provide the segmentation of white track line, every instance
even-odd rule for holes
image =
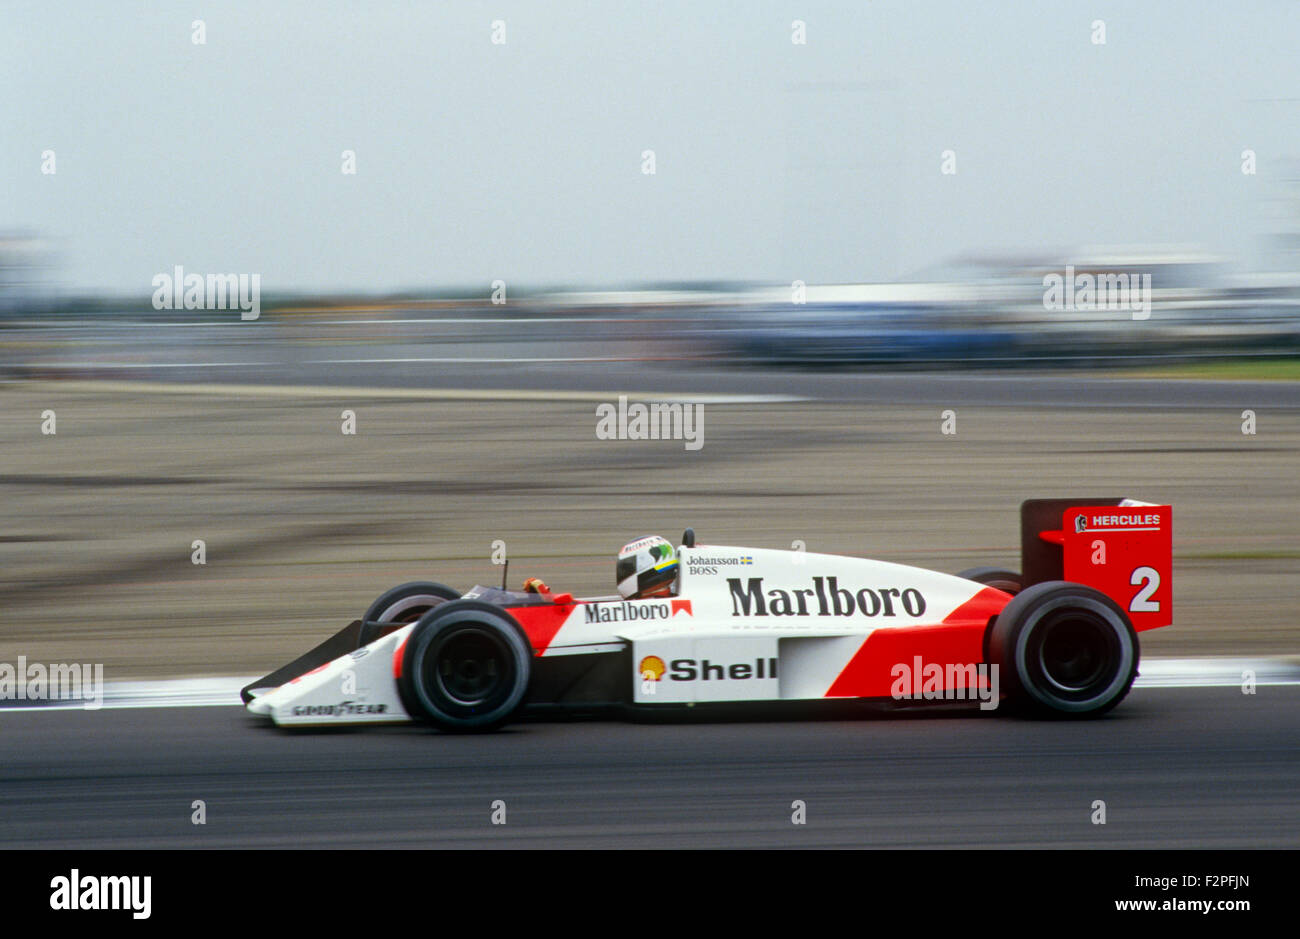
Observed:
[[[1279,659],[1217,658],[1152,658],[1141,662],[1139,666],[1140,674],[1133,687],[1142,688],[1173,687],[1208,687],[1241,686],[1245,680],[1244,672],[1253,672],[1255,685],[1300,685],[1300,664],[1293,660]]]
[[[1243,672],[1253,671],[1256,686],[1300,686],[1300,663],[1281,659],[1215,658],[1155,658],[1143,661],[1134,688],[1198,688],[1240,686],[1243,682]],[[259,676],[112,682],[105,683],[102,707],[106,709],[124,709],[221,706],[240,705],[239,690],[256,680]],[[84,708],[84,702],[77,700],[18,704],[11,701],[0,702],[0,712],[36,713]]]
[[[102,701],[102,708],[202,707],[240,704],[239,690],[257,679],[261,676],[105,682]],[[79,698],[46,702],[17,704],[13,701],[0,701],[0,712],[13,713],[17,712],[36,713],[58,710],[85,709],[87,703]]]

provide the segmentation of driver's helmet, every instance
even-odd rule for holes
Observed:
[[[616,568],[616,578],[619,593],[625,600],[667,595],[678,574],[678,562],[675,551],[670,542],[659,536],[644,536],[627,544],[619,551]]]

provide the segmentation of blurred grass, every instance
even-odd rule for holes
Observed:
[[[1300,381],[1300,356],[1274,359],[1256,358],[1190,363],[1153,367],[1142,367],[1129,370],[1101,373],[1098,377],[1131,378],[1155,378],[1213,380]]]

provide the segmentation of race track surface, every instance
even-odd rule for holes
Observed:
[[[620,848],[806,847],[1300,848],[1295,796],[1300,772],[1300,687],[1287,685],[1244,696],[1238,688],[1138,689],[1109,717],[1091,722],[1042,722],[975,714],[881,715],[855,720],[522,723],[490,736],[446,736],[413,727],[311,733],[282,731],[257,723],[238,707],[1,713],[6,756],[0,771],[0,848],[208,847]],[[206,803],[206,825],[191,824],[194,799]],[[806,825],[791,824],[794,800],[806,803]],[[506,824],[491,824],[493,801],[505,802]],[[1106,802],[1106,825],[1092,824],[1095,800]]]

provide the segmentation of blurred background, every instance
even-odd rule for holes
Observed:
[[[209,358],[214,334],[190,328],[231,324],[227,310],[154,308],[155,277],[175,271],[258,278],[264,328],[238,334],[241,346],[363,338],[383,358],[500,358],[537,343],[530,358],[630,357],[812,367],[1118,365],[1293,355],[1300,298],[1300,10],[1272,2],[1230,12],[1208,3],[1152,2],[1134,10],[1068,2],[1045,17],[1033,3],[1010,4],[993,14],[957,4],[754,5],[739,13],[671,0],[608,12],[569,2],[540,11],[527,4],[225,4],[206,15],[125,2],[110,15],[90,5],[15,4],[0,46],[6,132],[0,140],[0,299],[5,377],[152,365],[174,369]],[[1044,276],[1126,276],[1151,284],[1147,314],[1046,305]],[[113,330],[145,322],[149,343]]]
[[[515,572],[588,593],[609,591],[615,550],[633,536],[695,525],[703,541],[863,553],[946,569],[1016,561],[1018,501],[1080,491],[1175,504],[1178,626],[1151,639],[1164,654],[1294,653],[1300,317],[1300,9],[1293,4],[1002,4],[994,12],[959,4],[747,4],[743,10],[668,0],[651,5],[227,3],[197,12],[152,4],[7,4],[0,40],[0,493],[0,655],[104,660],[111,676],[258,672],[357,615],[393,582],[431,576],[461,588],[500,577],[487,561],[494,539],[506,541]],[[619,396],[678,396],[705,404],[704,446],[596,439],[594,408]],[[157,304],[158,280],[177,271],[257,280],[258,318],[245,321],[231,304]],[[1124,276],[1144,285],[1144,313],[1050,303],[1049,278]],[[945,409],[957,413],[957,434],[939,433]],[[1258,433],[1242,433],[1243,410],[1258,412]],[[343,410],[355,412],[356,436],[339,432]],[[190,559],[195,538],[208,545],[205,566]]]

